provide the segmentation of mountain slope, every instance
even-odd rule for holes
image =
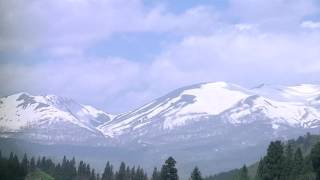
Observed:
[[[252,89],[245,89],[236,85],[222,82],[208,83],[200,84],[179,89],[153,101],[133,111],[117,117],[99,127],[107,136],[114,137],[140,130],[146,127],[152,127],[161,130],[165,130],[177,128],[198,121],[207,119],[213,116],[221,120],[231,124],[252,123],[260,120],[267,119],[269,124],[275,129],[284,126],[308,128],[314,128],[320,126],[320,112],[316,102],[320,92],[320,86],[312,85],[304,85],[292,87],[270,87],[262,86]]]
[[[103,135],[96,127],[111,120],[112,116],[96,109],[90,106],[84,106],[75,102],[71,99],[64,98],[52,95],[42,96],[33,96],[27,93],[20,93],[5,97],[0,99],[0,127],[2,136],[22,136],[37,140],[44,141],[51,143],[58,142],[63,143],[75,141],[76,142],[86,141],[91,138],[103,138]],[[81,137],[77,136],[79,132],[83,135]]]
[[[286,139],[296,137],[307,132],[318,133],[320,124],[320,88],[316,85],[282,86],[269,86],[265,85],[250,89],[223,82],[205,83],[180,88],[141,107],[129,112],[114,116],[89,106],[85,106],[77,103],[72,100],[55,96],[33,96],[26,93],[17,94],[0,99],[0,133],[2,137],[8,137],[24,139],[47,144],[77,144],[94,146],[103,145],[108,149],[112,146],[129,152],[127,156],[117,154],[117,152],[110,152],[110,156],[116,159],[131,158],[133,154],[135,159],[140,159],[145,166],[153,167],[155,162],[161,162],[170,155],[175,157],[180,164],[180,168],[189,173],[196,163],[205,174],[211,174],[215,172],[228,170],[235,167],[255,162],[260,158],[269,142],[275,139]],[[212,163],[220,165],[212,167]]]

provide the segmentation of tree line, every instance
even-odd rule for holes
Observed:
[[[259,163],[256,175],[254,178],[250,178],[248,174],[248,170],[246,166],[243,166],[240,170],[238,174],[234,179],[237,180],[251,180],[249,179],[258,180],[320,180],[320,143],[315,144],[312,149],[310,153],[304,156],[300,147],[294,149],[290,143],[286,145],[280,141],[275,141],[270,143],[267,150],[267,154],[259,162]]]
[[[257,172],[256,179],[259,180],[320,180],[320,142],[313,146],[310,153],[304,156],[300,147],[298,147],[295,151],[289,143],[286,147],[281,141],[275,141],[270,143],[267,151],[267,155],[260,160]]]
[[[151,177],[149,178],[143,168],[135,166],[131,167],[122,162],[119,167],[118,170],[114,170],[114,166],[108,161],[102,174],[96,173],[95,169],[91,168],[89,163],[85,163],[84,161],[80,161],[77,165],[75,158],[67,159],[65,155],[60,163],[56,163],[51,159],[44,156],[36,158],[31,156],[30,160],[25,153],[21,160],[19,160],[18,156],[11,152],[9,157],[3,157],[0,150],[0,180],[22,180],[26,179],[27,175],[36,171],[44,172],[52,177],[57,180],[150,180],[179,180],[178,172],[175,159],[170,156],[161,167],[160,171],[155,167]],[[195,167],[190,177],[191,180],[201,180],[203,179],[199,170],[199,168]]]
[[[9,157],[3,157],[0,150],[0,180],[24,180],[28,174],[36,171],[40,171],[44,172],[57,180],[179,180],[178,171],[176,167],[176,161],[173,157],[169,157],[159,169],[155,167],[150,178],[141,166],[135,167],[131,167],[122,162],[116,171],[114,167],[108,160],[102,173],[97,173],[94,168],[91,168],[89,163],[80,160],[77,165],[75,158],[69,159],[64,156],[61,162],[57,163],[44,156],[36,158],[34,157],[28,158],[26,153],[20,161],[16,154],[10,153]],[[309,133],[305,138],[301,138],[296,141],[289,141],[286,143],[279,141],[274,141],[269,144],[266,155],[260,160],[254,177],[249,177],[249,170],[245,164],[240,170],[232,171],[232,177],[223,178],[229,180],[320,180],[320,142],[314,143]],[[211,176],[203,178],[198,167],[195,167],[190,175],[189,180],[221,180],[216,176]]]
[[[267,149],[267,154],[256,163],[248,167],[245,165],[241,168],[232,170],[228,172],[221,173],[211,176],[205,177],[204,180],[320,180],[320,136],[308,133],[304,136],[301,136],[295,140],[293,139],[286,142],[274,141],[270,143]]]

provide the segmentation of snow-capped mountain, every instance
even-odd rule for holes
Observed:
[[[160,130],[168,130],[181,127],[201,120],[205,120],[213,116],[220,121],[236,125],[236,124],[251,123],[268,119],[266,123],[268,123],[275,129],[284,126],[288,126],[298,128],[312,128],[319,127],[320,123],[320,110],[318,105],[320,94],[320,86],[303,84],[303,85],[289,87],[279,86],[261,86],[251,89],[246,89],[236,85],[223,82],[218,82],[214,83],[204,83],[179,89],[153,101],[131,112],[122,115],[115,118],[111,121],[105,123],[99,127],[106,135],[113,137],[128,133],[132,133],[136,131],[142,132],[138,130],[148,126],[144,132],[147,133],[151,127],[155,127]],[[258,115],[262,117],[259,119],[251,118]]]
[[[272,140],[281,138],[285,139],[302,135],[307,132],[320,133],[320,86],[308,84],[293,86],[282,86],[262,85],[249,89],[233,84],[222,82],[213,83],[203,83],[185,87],[178,89],[150,102],[143,106],[129,112],[123,113],[115,116],[89,106],[82,105],[70,99],[52,95],[46,96],[34,96],[27,93],[14,94],[0,99],[0,136],[24,139],[43,144],[76,144],[122,148],[135,153],[135,161],[143,159],[141,163],[149,167],[153,167],[155,162],[162,162],[169,154],[181,160],[185,170],[190,171],[196,163],[206,173],[238,167],[246,163],[254,162],[261,157],[268,143]],[[126,155],[116,152],[110,152],[110,156],[122,160]],[[212,163],[219,164],[219,167],[211,167]],[[128,159],[133,159],[130,154]]]
[[[82,105],[77,103],[71,99],[51,95],[41,96],[34,96],[27,93],[19,93],[10,96],[4,97],[0,99],[0,128],[1,136],[5,136],[12,137],[21,136],[24,138],[28,138],[45,142],[50,143],[82,142],[86,142],[90,139],[103,139],[104,137],[102,133],[96,128],[100,125],[112,120],[113,116],[102,111],[89,106]]]
[[[190,124],[196,123],[200,124],[214,118],[211,123],[222,123],[234,125],[256,123],[260,121],[271,126],[275,130],[282,127],[307,128],[315,128],[320,126],[320,86],[316,85],[306,84],[295,86],[275,86],[261,85],[251,89],[247,89],[234,84],[230,84],[223,82],[217,82],[213,83],[204,83],[180,88],[137,109],[117,116],[106,113],[91,106],[79,104],[73,100],[52,95],[40,96],[34,96],[27,93],[20,93],[5,97],[0,99],[0,127],[2,136],[6,136],[27,131],[30,137],[37,138],[53,138],[64,139],[63,134],[73,132],[68,130],[56,135],[45,137],[50,133],[46,133],[53,129],[58,132],[66,127],[84,131],[90,135],[108,138],[115,138],[119,140],[124,139],[124,136],[134,136],[138,138],[151,133],[159,132],[159,134],[177,129],[182,129]],[[45,130],[41,135],[40,129]],[[70,135],[71,139],[77,138]],[[32,133],[29,129],[33,129]]]

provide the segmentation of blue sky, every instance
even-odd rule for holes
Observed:
[[[72,98],[84,104],[89,104],[110,112],[116,113],[130,110],[181,86],[210,81],[226,81],[248,87],[263,83],[291,85],[289,84],[312,83],[320,84],[320,23],[320,2],[316,0],[195,0],[174,1],[128,0],[32,0],[28,1],[18,0],[0,0],[0,70],[1,96],[23,91],[33,94],[54,94]]]

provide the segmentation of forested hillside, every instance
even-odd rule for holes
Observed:
[[[207,180],[272,180],[276,179],[279,180],[314,180],[320,177],[316,174],[320,172],[319,166],[320,164],[320,135],[312,135],[308,132],[307,134],[296,139],[292,139],[285,142],[277,141],[271,142],[267,150],[267,153],[259,162],[255,163],[247,168],[245,165],[240,169],[237,169],[226,172],[221,173],[211,176],[204,178]]]

